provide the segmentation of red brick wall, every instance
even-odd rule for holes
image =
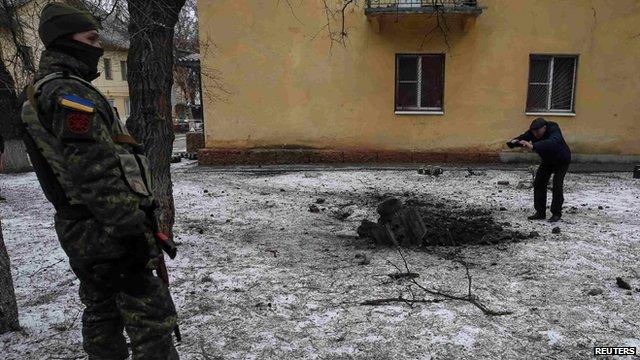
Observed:
[[[498,153],[441,153],[398,151],[373,151],[351,150],[313,150],[303,149],[299,150],[283,149],[214,149],[207,148],[199,150],[199,165],[264,165],[287,164],[315,164],[338,163],[500,163]]]
[[[186,151],[189,153],[197,152],[201,149],[205,147],[204,133],[200,132],[188,132],[186,135]]]

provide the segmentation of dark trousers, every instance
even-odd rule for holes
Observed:
[[[157,277],[149,273],[139,274],[137,294],[130,294],[112,289],[101,281],[96,281],[96,275],[84,266],[76,264],[71,260],[72,269],[80,281],[80,298],[85,307],[82,320],[83,347],[89,356],[89,360],[119,360],[128,358],[128,350],[123,330],[129,335],[132,351],[132,360],[178,360],[179,356],[173,344],[172,333],[176,323],[176,311],[167,286]]]
[[[178,360],[179,356],[173,344],[172,333],[177,321],[176,310],[167,285],[149,271],[142,270],[129,273],[127,289],[117,286],[108,275],[112,274],[121,279],[123,261],[131,254],[124,239],[108,236],[100,224],[93,218],[82,220],[72,220],[56,215],[56,231],[62,247],[69,257],[72,269],[80,281],[79,294],[85,308],[82,318],[83,347],[89,356],[89,360],[119,360],[128,358],[128,348],[123,332],[129,335],[133,360]],[[107,272],[97,273],[95,268],[97,264],[110,266]]]
[[[551,209],[551,214],[561,216],[562,212],[562,206],[564,201],[563,192],[563,187],[564,179],[570,164],[548,164],[542,163],[539,167],[536,174],[534,182],[534,206],[537,213],[542,214],[546,214],[547,194],[547,187],[552,174],[553,174],[553,185]]]

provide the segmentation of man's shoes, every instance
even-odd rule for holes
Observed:
[[[552,223],[557,222],[561,220],[561,216],[559,215],[552,215],[550,219],[548,221]]]
[[[546,219],[546,215],[541,213],[536,213],[536,214],[529,216],[528,215],[528,220],[541,220]]]

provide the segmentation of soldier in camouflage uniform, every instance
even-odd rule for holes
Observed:
[[[97,65],[102,53],[99,41],[99,22],[85,10],[53,2],[42,10],[39,32],[46,49],[42,55],[35,83],[27,88],[22,117],[26,129],[24,139],[38,178],[46,196],[56,209],[55,228],[60,242],[80,283],[80,298],[86,307],[82,319],[83,346],[90,359],[127,359],[128,351],[123,330],[129,335],[133,359],[179,359],[171,334],[176,324],[176,312],[167,285],[152,274],[161,254],[152,231],[154,202],[148,163],[139,146],[122,125],[105,97],[89,83],[98,76]]]

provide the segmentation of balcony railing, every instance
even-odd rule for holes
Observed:
[[[437,12],[456,14],[461,14],[478,15],[482,13],[483,8],[479,6],[477,0],[366,0],[365,14],[369,15],[384,14],[401,14],[424,13],[431,14]]]

